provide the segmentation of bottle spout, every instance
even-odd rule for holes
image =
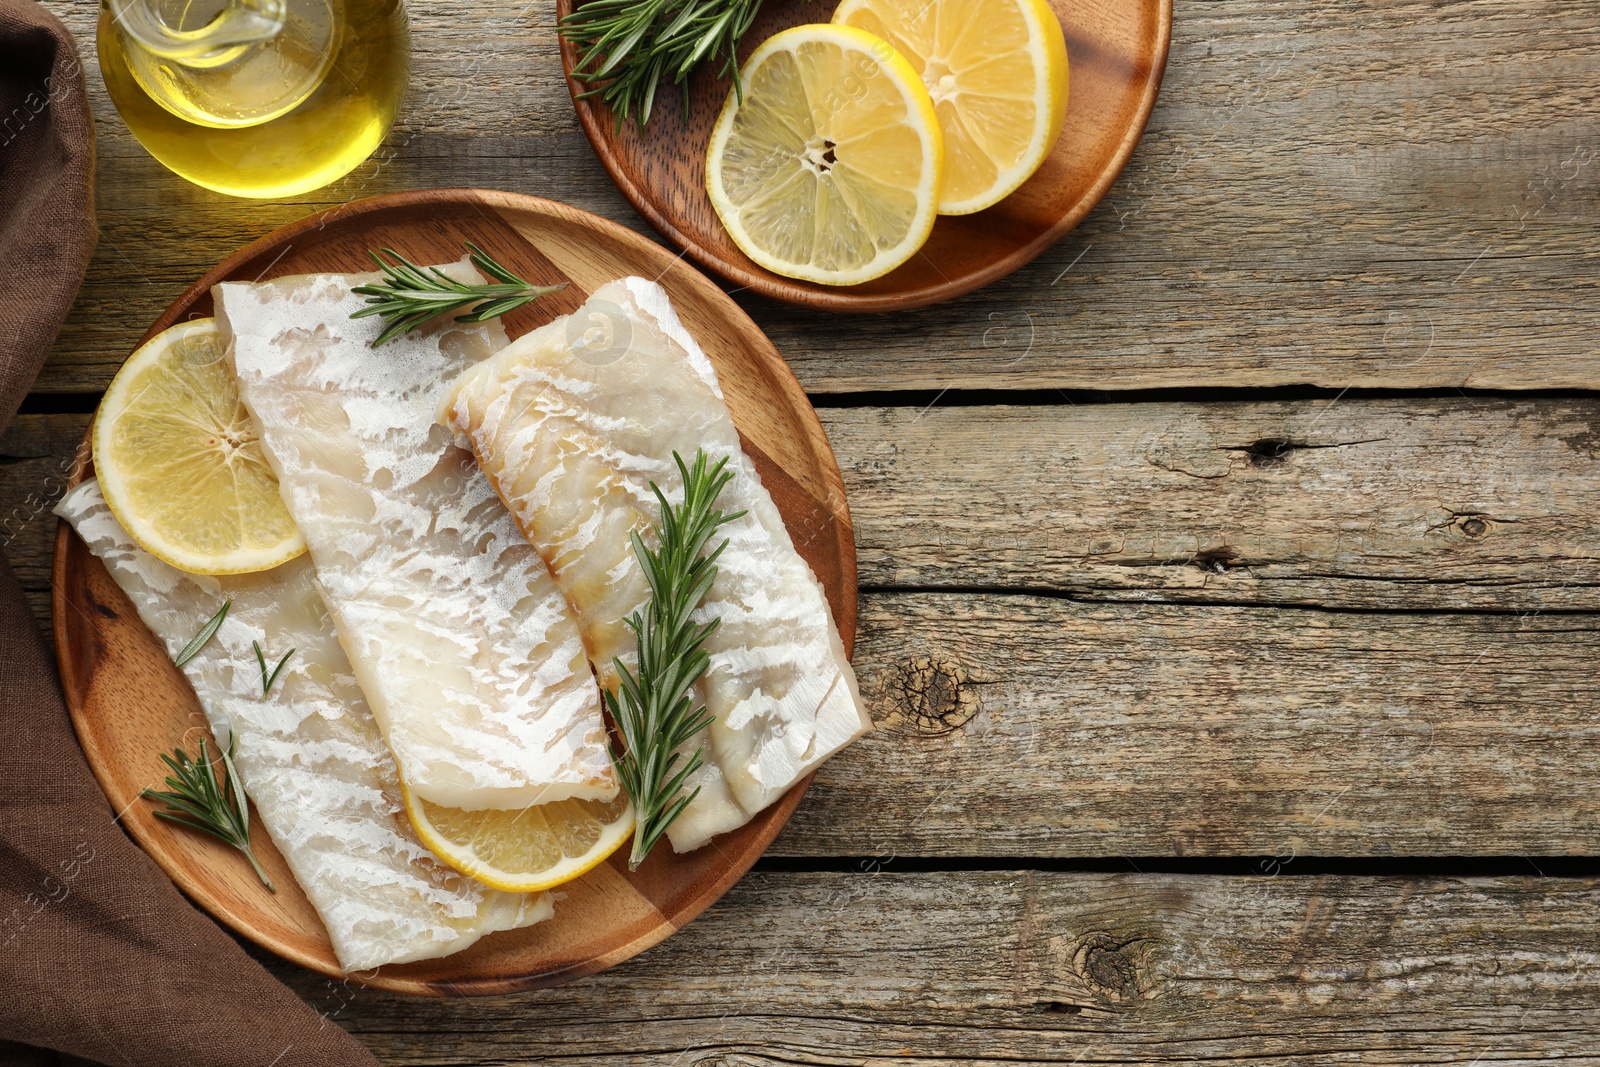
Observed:
[[[271,40],[283,30],[286,16],[286,0],[224,0],[215,4],[173,3],[170,17],[162,0],[108,0],[116,25],[151,53],[193,67],[216,67],[233,60],[248,46]]]

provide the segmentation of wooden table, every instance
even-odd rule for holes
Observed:
[[[1600,344],[1600,23],[1587,0],[1179,0],[1166,84],[1142,146],[1106,202],[1052,253],[1004,282],[939,308],[862,320],[748,302],[815,400],[843,467],[858,535],[863,598],[857,666],[879,730],[825,768],[785,836],[727,900],[672,940],[610,973],[555,990],[490,1000],[418,1002],[348,987],[272,962],[274,971],[388,1062],[751,1064],[1026,1062],[1600,1063],[1599,884],[1600,775]],[[577,127],[559,71],[550,5],[416,0],[413,95],[381,156],[335,187],[283,204],[231,201],[179,182],[137,148],[105,98],[92,64],[93,4],[48,0],[80,36],[99,121],[101,243],[82,296],[23,415],[0,441],[0,540],[44,618],[51,504],[100,391],[145,325],[200,272],[250,238],[320,207],[393,189],[478,184],[554,197],[643,229],[605,177]]]

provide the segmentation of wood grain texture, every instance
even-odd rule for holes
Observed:
[[[856,665],[876,730],[820,771],[805,805],[772,850],[783,855],[1210,856],[1272,854],[1282,847],[1325,857],[1600,853],[1600,725],[1592,711],[1600,702],[1600,616],[1340,612],[1312,609],[1078,603],[1053,597],[885,592],[864,596]]]
[[[210,288],[219,281],[364,269],[367,248],[396,248],[419,262],[448,262],[460,256],[464,239],[471,239],[510,270],[538,284],[567,282],[567,289],[501,318],[513,339],[579,306],[601,283],[638,273],[662,282],[686,328],[700,340],[717,371],[735,424],[798,549],[821,579],[847,652],[853,643],[856,617],[853,543],[838,470],[816,417],[792,375],[761,333],[716,286],[657,246],[604,220],[553,202],[508,194],[461,192],[393,195],[313,215],[239,251],[201,277],[149,327],[148,336],[210,310]],[[95,557],[64,522],[58,528],[50,576],[54,638],[67,706],[85,755],[124,827],[185,893],[227,926],[286,958],[335,977],[342,973],[322,925],[265,834],[258,836],[257,858],[284,890],[267,898],[248,869],[223,846],[161,821],[137,796],[162,780],[159,753],[196,746],[206,722],[190,686]],[[633,873],[620,855],[565,886],[557,917],[532,927],[497,933],[445,958],[379,968],[358,981],[414,994],[467,995],[523,989],[582,977],[642,951],[684,926],[737,881],[771,841],[807,790],[808,776],[744,826],[717,839],[713,846],[682,855],[658,849]]]
[[[856,663],[878,729],[824,769],[775,851],[789,855],[1233,855],[1295,850],[1323,855],[1586,853],[1600,849],[1600,731],[1590,711],[1600,700],[1600,617],[1594,606],[1594,467],[1580,451],[1594,404],[1572,399],[1346,400],[1316,421],[1325,404],[1101,405],[1091,408],[852,409],[823,411],[843,464],[868,578]],[[1220,528],[1293,550],[1276,562],[1188,559],[1195,532]],[[65,451],[85,416],[25,416],[0,447],[4,455],[53,439]],[[1073,537],[1092,537],[1099,522],[1119,539],[1176,545],[1163,567],[1133,551],[1078,560]],[[60,457],[0,465],[0,504],[19,499]],[[1301,447],[1264,466],[1233,450],[1281,434],[1324,447]],[[1427,531],[1438,506],[1481,517],[1485,530],[1469,535],[1466,518]],[[43,557],[12,553],[25,579],[42,582]],[[1388,430],[1387,452],[1364,453],[1375,426]]]
[[[1088,599],[1500,612],[1600,610],[1600,462],[1600,403],[1590,399],[1458,397],[1434,399],[1357,399],[1269,402],[823,409],[821,419],[843,468],[863,583],[874,588],[1048,592]],[[53,519],[48,515],[89,415],[24,416],[0,440],[0,536],[26,588],[43,588]]]
[[[51,557],[58,521],[51,511],[66,489],[92,417],[88,415],[18,415],[0,436],[0,548],[25,590],[42,591],[48,588]],[[47,613],[40,621],[48,622]]]
[[[1600,383],[1592,319],[1600,289],[1600,24],[1573,0],[1176,0],[1170,63],[1146,134],[1108,197],[1053,251],[980,292],[913,313],[831,318],[736,292],[812,393],[930,389],[910,410],[824,410],[858,524],[865,597],[860,663],[881,731],[828,767],[777,848],[790,856],[868,856],[840,873],[750,875],[694,925],[622,967],[559,989],[470,1001],[407,1000],[271,963],[302,995],[393,1063],[749,1064],[994,1062],[1512,1064],[1596,1060],[1595,883],[1548,879],[1237,878],[954,871],[872,874],[899,857],[1252,853],[1279,857],[1244,869],[1296,871],[1290,854],[1596,852],[1593,530],[1586,401],[1486,398],[1321,404],[1156,405],[1086,412],[920,409],[944,389],[1105,390],[1299,385],[1409,389],[1594,389]],[[167,174],[134,143],[104,97],[92,59],[94,3],[45,0],[79,34],[98,124],[100,249],[39,389],[98,393],[148,323],[206,268],[271,228],[367,194],[433,186],[494,186],[562,199],[647,233],[586,142],[563,82],[552,5],[413,4],[414,83],[398,125],[380,155],[337,186],[286,203],[245,204],[193,188]],[[0,516],[11,515],[73,449],[82,416],[39,416],[8,431],[0,463]],[[43,609],[47,523],[23,528],[4,547]],[[1257,467],[1226,447],[1277,439],[1347,447],[1296,449]],[[1239,547],[1238,567],[1206,548]]]
[[[860,408],[823,411],[825,425],[844,466],[864,583],[874,587],[1043,591],[1088,598],[1302,605],[1346,608],[1493,611],[1600,610],[1600,401],[1454,396],[1440,399],[1355,399],[1267,402]]]
[[[732,285],[787,303],[833,311],[884,311],[918,307],[967,293],[1031,262],[1079,223],[1101,199],[1131,155],[1154,104],[1166,60],[1172,25],[1172,0],[1054,0],[1069,55],[1070,102],[1060,137],[1038,171],[1000,204],[973,215],[940,217],[925,245],[908,262],[880,278],[850,287],[825,286],[780,276],[757,265],[737,247],[717,217],[706,191],[705,154],[732,84],[703,69],[690,80],[685,108],[676,91],[665,92],[645,130],[630,122],[619,127],[614,114],[570,75],[580,57],[571,42],[561,42],[562,60],[580,122],[601,161],[630,203],[665,239]],[[796,25],[830,22],[836,1],[806,0],[764,5],[739,47],[740,64],[768,37]],[[581,5],[573,0],[557,0],[558,16],[565,16]]]
[[[1381,387],[1594,388],[1600,380],[1590,313],[1600,292],[1600,258],[1592,239],[1600,208],[1600,28],[1587,5],[1566,0],[1524,0],[1511,6],[1475,0],[1176,0],[1168,71],[1145,137],[1108,197],[1055,250],[980,292],[921,311],[838,319],[740,294],[809,391],[1043,387],[1102,389],[1301,384]],[[84,0],[46,0],[80,37],[98,125],[100,245],[83,291],[38,386],[45,391],[100,391],[145,325],[197,275],[244,243],[313,209],[395,189],[483,185],[550,196],[645,230],[595,158],[578,124],[563,80],[550,5],[522,7],[435,0],[411,10],[415,56],[412,88],[393,134],[375,158],[332,188],[282,203],[242,203],[186,185],[142,153],[105,98],[92,57],[94,5]]]
[[[1246,877],[1057,874],[1026,870],[917,874],[752,874],[690,930],[622,967],[578,984],[516,997],[421,1003],[330,983],[280,966],[275,970],[314,1006],[353,1031],[386,1063],[413,1065],[503,1063],[650,1064],[704,1067],[820,1065],[1089,1064],[1490,1064],[1520,1067],[1553,1061],[1591,1065],[1600,1042],[1600,966],[1586,942],[1600,894],[1594,881],[1563,879],[1393,879],[1294,877],[1291,861]]]

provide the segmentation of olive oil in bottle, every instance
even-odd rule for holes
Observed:
[[[375,151],[392,125],[404,94],[409,68],[409,39],[401,0],[102,0],[97,39],[100,65],[109,94],[130,130],[154,157],[181,177],[219,192],[244,197],[281,197],[316,189],[345,175]]]

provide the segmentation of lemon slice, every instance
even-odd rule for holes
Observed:
[[[215,575],[265,571],[301,554],[307,547],[280,497],[277,480],[262,454],[254,425],[239,396],[235,377],[213,319],[198,319],[169,328],[138,349],[117,373],[100,404],[92,430],[93,462],[105,499],[119,522],[142,548],[168,564],[188,572]]]
[[[855,27],[888,40],[920,75],[932,98],[944,138],[944,176],[938,213],[967,214],[989,207],[1017,189],[1044,162],[1060,131],[1068,99],[1068,60],[1060,22],[1045,0],[843,0],[833,16],[833,23]]]
[[[611,802],[571,799],[516,810],[467,810],[442,807],[413,796],[402,784],[403,804],[414,828],[426,846],[450,867],[493,888],[515,892],[532,892],[553,887],[576,878],[595,867],[629,839],[634,829],[634,807],[623,790]]]
[[[885,41],[850,27],[821,24],[797,26],[774,36],[758,47],[741,70],[742,98],[731,92],[713,131],[707,157],[707,187],[711,202],[733,240],[752,260],[775,273],[828,285],[852,285],[883,275],[911,257],[926,240],[936,216],[943,148],[933,104],[914,70]]]

